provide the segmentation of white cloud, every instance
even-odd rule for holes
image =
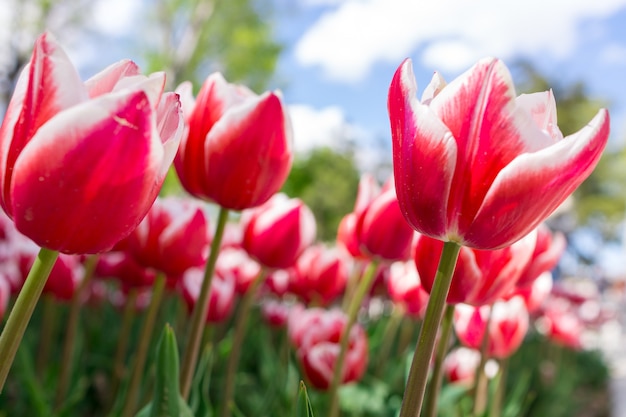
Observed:
[[[302,65],[319,65],[330,78],[342,81],[361,81],[376,62],[399,62],[405,57],[417,52],[424,63],[431,67],[458,71],[466,68],[482,56],[496,56],[505,59],[521,54],[547,54],[559,58],[572,53],[580,39],[579,24],[585,19],[602,18],[626,6],[626,0],[559,0],[555,1],[529,0],[522,2],[503,2],[499,0],[444,0],[427,2],[408,0],[348,0],[323,14],[296,44],[296,57]]]
[[[605,46],[599,53],[599,59],[604,63],[609,65],[613,65],[626,66],[626,45],[618,44],[616,43],[612,43]]]
[[[332,106],[320,110],[306,105],[299,104],[289,105],[289,113],[291,117],[294,133],[294,139],[295,149],[297,153],[305,153],[317,147],[327,146],[335,149],[346,136],[346,132],[349,127],[342,110],[338,107]]]
[[[141,10],[141,0],[100,0],[95,3],[93,10],[93,20],[97,29],[106,35],[115,36],[122,36],[132,31],[137,22],[137,18],[146,12]]]
[[[368,171],[390,159],[390,155],[386,154],[368,131],[364,128],[347,120],[344,112],[340,107],[332,106],[318,109],[302,104],[293,104],[288,107],[294,131],[294,143],[296,154],[305,155],[313,149],[321,147],[328,147],[336,151],[342,151],[351,150],[357,167],[362,171]]]

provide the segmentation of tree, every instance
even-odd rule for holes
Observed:
[[[144,39],[145,47],[142,46],[148,61],[147,71],[167,69],[170,86],[175,86],[188,79],[197,87],[211,71],[221,71],[228,81],[243,84],[258,92],[265,89],[274,71],[278,57],[283,48],[274,38],[270,22],[272,11],[269,2],[246,0],[168,0],[162,1],[150,0],[152,12],[147,22],[150,27],[148,33],[156,31],[156,36]]]

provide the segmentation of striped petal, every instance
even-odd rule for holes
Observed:
[[[76,70],[65,53],[56,42],[53,36],[48,33],[44,33],[37,39],[30,62],[22,72],[18,80],[16,88],[8,107],[0,132],[0,185],[2,189],[2,205],[10,216],[11,207],[9,190],[15,162],[20,153],[37,130],[58,112],[82,102],[88,99],[87,92]]]
[[[394,176],[398,200],[403,214],[412,227],[421,233],[437,238],[444,238],[446,234],[446,204],[450,190],[457,157],[456,143],[450,131],[430,108],[419,103],[416,98],[416,85],[410,60],[406,60],[395,73],[389,90],[388,105],[393,145]]]
[[[487,194],[471,226],[464,237],[464,244],[477,248],[496,248],[506,246],[518,240],[535,228],[563,202],[590,174],[599,160],[608,140],[609,130],[609,116],[607,110],[601,110],[591,122],[581,130],[549,147],[534,153],[524,153],[514,160],[500,172]]]

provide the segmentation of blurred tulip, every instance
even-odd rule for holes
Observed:
[[[206,262],[209,242],[208,217],[200,206],[191,200],[172,197],[157,198],[149,213],[138,226],[120,245],[125,250],[140,264],[164,273],[170,279],[178,278],[189,268],[203,266]]]
[[[418,319],[422,319],[424,315],[428,301],[429,296],[422,285],[414,262],[409,261],[405,262],[394,262],[391,266],[388,284],[388,292],[391,299],[396,303],[402,306],[409,315]]]
[[[512,245],[501,249],[486,251],[462,247],[460,251],[456,267],[453,274],[451,286],[447,298],[447,302],[452,304],[461,303],[476,305],[490,304],[513,290],[520,275],[530,261],[534,246],[535,236],[531,234]],[[415,249],[415,263],[424,288],[430,293],[436,274],[439,258],[443,248],[443,242],[421,234],[416,240]]]
[[[156,73],[147,77],[140,75],[137,66],[130,61],[120,61],[83,83],[66,55],[49,33],[38,38],[31,58],[19,78],[0,130],[0,203],[20,231],[42,247],[66,253],[95,253],[107,250],[133,230],[147,213],[157,195],[178,147],[184,125],[177,94],[164,92],[165,73]]]
[[[289,337],[297,352],[298,359],[307,378],[314,387],[323,390],[328,389],[332,380],[334,367],[340,350],[339,341],[347,323],[347,317],[339,310],[325,310],[316,308],[305,310],[301,308],[293,308],[288,319],[288,331]],[[357,324],[351,328],[349,341],[341,379],[344,384],[357,381],[362,377],[367,367],[368,351],[367,337],[362,327]]]
[[[525,302],[529,313],[533,313],[538,310],[550,294],[553,284],[552,272],[545,271],[538,277],[534,279],[531,284],[523,287],[517,286],[510,295],[507,295],[506,298],[510,298],[514,296],[521,296]]]
[[[529,327],[529,315],[522,297],[514,297],[508,300],[497,300],[491,307],[487,305],[476,307],[465,304],[458,304],[455,308],[453,323],[456,334],[463,345],[475,349],[481,349],[485,333],[487,329],[488,344],[487,351],[488,356],[500,359],[508,357],[517,350],[522,343]]]
[[[342,251],[335,247],[330,248],[322,245],[314,245],[305,250],[298,259],[295,266],[295,273],[289,287],[290,291],[298,296],[307,304],[312,302],[318,305],[328,305],[342,293],[346,285],[349,274],[349,260]]]
[[[530,261],[518,280],[517,286],[521,287],[525,287],[532,284],[532,282],[545,272],[552,271],[558,263],[566,247],[567,243],[563,233],[553,233],[544,223],[537,228],[535,248]]]
[[[459,384],[470,386],[474,383],[476,372],[480,362],[480,351],[475,349],[471,349],[463,346],[459,346],[451,350],[446,356],[443,363],[443,372],[449,382]]]
[[[292,150],[293,133],[287,111],[278,92],[267,92],[258,96],[245,87],[227,83],[221,74],[215,73],[208,77],[201,88],[195,101],[192,95],[191,83],[183,83],[176,91],[181,94],[184,112],[188,123],[188,134],[183,140],[175,162],[176,170],[184,188],[194,196],[212,201],[226,209],[241,210],[262,204],[281,188],[289,173],[293,159]]]
[[[156,277],[156,271],[139,264],[135,259],[126,252],[108,252],[99,256],[95,271],[95,276],[102,279],[113,279],[118,280],[122,287],[126,289],[134,288],[143,289],[152,286]]]
[[[233,275],[235,282],[235,289],[237,294],[242,295],[246,293],[252,284],[255,278],[257,278],[261,272],[261,267],[257,262],[252,259],[244,249],[232,246],[228,246],[221,249],[216,265],[216,269],[223,275]]]
[[[257,260],[262,265],[269,268],[287,268],[293,266],[302,252],[314,242],[316,233],[316,224],[314,216],[310,209],[301,200],[294,198],[290,199],[285,194],[276,194],[266,203],[244,213],[242,220],[244,229],[243,247],[253,259]]]
[[[416,99],[416,85],[411,62],[408,58],[399,66],[389,88],[388,106],[393,144],[393,160],[395,183],[402,212],[415,230],[436,239],[457,242],[461,245],[478,249],[497,249],[510,245],[532,231],[556,209],[590,175],[607,143],[609,132],[609,114],[604,108],[580,131],[564,138],[556,125],[556,105],[551,91],[517,96],[508,69],[498,59],[483,59],[447,86],[437,73],[424,93],[421,102]]]
[[[0,274],[0,321],[2,320],[8,304],[11,293],[11,287],[8,281]]]
[[[235,279],[231,276],[224,276],[217,270],[211,282],[206,320],[206,322],[215,323],[222,322],[230,317],[234,306],[235,296]],[[191,268],[185,272],[180,284],[183,297],[190,311],[192,311],[197,301],[204,276],[204,270],[197,268]]]
[[[290,312],[292,306],[283,301],[274,299],[265,299],[261,304],[261,311],[262,315],[265,320],[270,326],[280,328],[286,326]]]

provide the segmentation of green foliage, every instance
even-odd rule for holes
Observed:
[[[274,38],[271,23],[272,9],[269,2],[261,2],[249,0],[231,0],[227,1],[207,0],[175,0],[153,1],[149,3],[149,10],[156,10],[156,14],[148,14],[147,24],[151,32],[156,32],[156,36],[151,39],[146,38],[141,48],[148,61],[148,71],[167,70],[170,85],[175,86],[183,81],[190,80],[197,89],[209,73],[220,70],[229,82],[241,83],[258,92],[265,90],[275,69],[278,56],[283,48]]]
[[[179,358],[177,344],[173,329],[168,325],[166,325],[157,346],[157,350],[154,394],[151,402],[144,407],[135,417],[193,417],[193,414],[180,394],[179,383]]]
[[[342,217],[353,210],[359,179],[359,173],[351,156],[346,153],[339,153],[327,148],[317,148],[305,157],[296,159],[289,176],[282,190],[289,196],[301,198],[313,211],[316,217],[318,229],[318,238],[323,241],[331,241],[335,239],[339,223]]]
[[[314,417],[314,415],[308,394],[307,393],[305,382],[301,381],[300,386],[298,397],[297,406],[296,417]]]

